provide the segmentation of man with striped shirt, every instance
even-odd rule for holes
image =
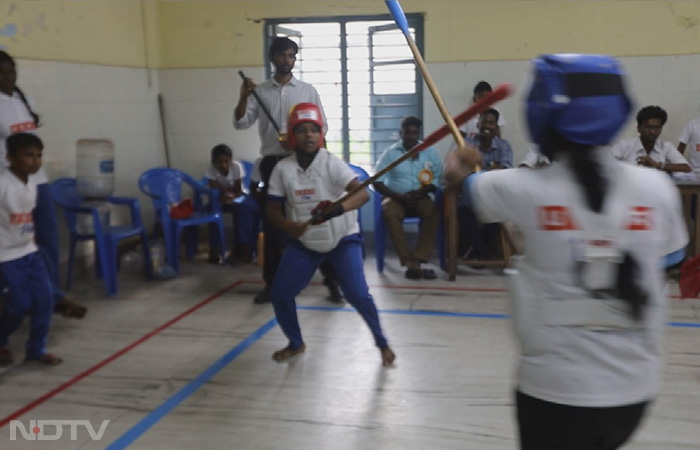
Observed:
[[[261,211],[265,211],[265,202],[267,194],[267,187],[270,175],[277,162],[290,154],[285,147],[286,141],[285,131],[282,127],[279,135],[255,98],[250,98],[254,89],[278,126],[285,127],[287,123],[287,117],[292,107],[299,103],[309,102],[318,105],[323,115],[324,135],[327,128],[327,122],[319,94],[314,87],[295,78],[292,73],[298,51],[297,43],[287,38],[277,37],[271,43],[268,56],[275,68],[273,77],[257,86],[249,77],[241,85],[239,101],[235,108],[233,124],[236,130],[248,129],[257,121],[261,145],[260,152],[262,159],[260,166],[260,175],[264,185],[261,197]],[[266,286],[255,298],[254,303],[266,303],[270,301],[268,293],[280,260],[282,247],[282,235],[280,230],[270,225],[263,213],[263,230],[265,235],[263,255],[263,276]],[[321,268],[325,283],[329,288],[331,301],[342,301],[335,275],[329,265],[323,264]]]

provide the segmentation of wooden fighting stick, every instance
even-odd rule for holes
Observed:
[[[450,126],[446,124],[426,137],[424,140],[412,148],[390,164],[348,192],[341,198],[335,201],[326,208],[324,212],[329,212],[339,204],[343,203],[348,198],[373,183],[383,175],[407,159],[412,157],[417,153],[435,144],[450,133]],[[494,104],[510,95],[512,91],[512,86],[508,84],[503,84],[498,86],[493,92],[483,97],[463,112],[454,118],[449,118],[458,125],[464,123],[488,109]],[[310,224],[310,220],[306,223]]]

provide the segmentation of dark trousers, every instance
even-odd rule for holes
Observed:
[[[263,255],[263,278],[266,286],[271,287],[274,280],[284,247],[285,235],[283,231],[275,227],[267,220],[265,208],[266,208],[267,192],[270,176],[276,164],[287,155],[280,156],[264,156],[260,165],[260,173],[263,184],[260,208],[262,212],[262,223],[264,236]],[[330,262],[324,260],[320,266],[320,270],[326,283],[337,283],[337,276]]]
[[[613,450],[622,446],[630,437],[640,423],[649,402],[615,407],[579,407],[557,404],[538,399],[516,391],[516,404],[521,450]]]
[[[487,259],[496,253],[497,243],[497,237],[500,230],[500,224],[496,223],[486,224],[481,224],[478,220],[475,213],[470,206],[464,206],[460,205],[457,212],[459,225],[461,232],[460,239],[461,243],[460,247],[465,247],[467,243],[471,245],[474,253],[470,257],[470,259]],[[459,248],[464,252],[466,248]]]

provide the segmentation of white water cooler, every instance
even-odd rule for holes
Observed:
[[[105,200],[113,193],[115,184],[114,173],[114,144],[108,139],[81,139],[77,142],[76,165],[76,191],[84,200],[82,206],[96,207],[103,227],[110,225],[110,209]],[[77,227],[80,233],[92,234],[94,232],[92,218],[85,214],[79,214]]]

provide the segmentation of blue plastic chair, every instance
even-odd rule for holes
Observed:
[[[348,165],[357,175],[358,181],[361,183],[368,179],[369,175],[367,171],[361,167],[350,163]],[[360,229],[360,235],[364,236],[363,232],[362,219],[363,210],[367,205],[363,205],[362,207],[358,209],[358,222]],[[364,244],[362,249],[363,259],[365,256]],[[370,191],[370,196],[373,195]]]
[[[244,175],[242,178],[242,185],[243,191],[247,192],[250,181],[250,177],[254,164],[251,162],[243,160],[239,161],[243,167],[244,171]]]
[[[386,238],[387,233],[382,208],[382,195],[373,189],[374,197],[374,243],[376,266],[378,272],[383,274],[385,256]],[[442,190],[438,189],[435,195],[435,203],[440,207],[441,221],[438,230],[437,240],[438,254],[441,269],[444,269],[446,261],[445,244],[445,229]],[[416,217],[405,217],[403,223],[406,224],[417,224],[420,228],[420,218]]]
[[[72,279],[76,244],[80,241],[95,240],[96,257],[95,262],[96,277],[104,279],[107,294],[111,296],[117,294],[117,271],[118,267],[117,252],[118,241],[134,236],[140,236],[143,249],[145,275],[150,279],[153,275],[147,236],[141,220],[138,200],[133,198],[113,197],[106,198],[106,203],[130,207],[131,221],[131,226],[112,226],[108,223],[102,223],[97,207],[84,205],[84,200],[78,193],[76,189],[76,180],[72,178],[60,178],[51,183],[51,192],[53,200],[62,208],[66,220],[69,233],[69,256],[66,288],[70,289]],[[81,233],[77,225],[78,214],[91,214],[93,233]]]
[[[179,170],[167,168],[154,168],[146,171],[139,177],[139,187],[141,191],[152,199],[155,212],[155,221],[162,226],[168,264],[177,273],[179,269],[179,248],[180,236],[183,230],[190,229],[199,225],[212,223],[217,227],[219,248],[223,255],[225,244],[223,225],[218,191],[206,188],[189,175]],[[182,201],[183,184],[193,190],[193,203],[196,210],[191,217],[184,219],[171,219],[168,206]],[[204,203],[202,196],[207,196],[209,201]],[[188,258],[193,257],[188,246]]]

